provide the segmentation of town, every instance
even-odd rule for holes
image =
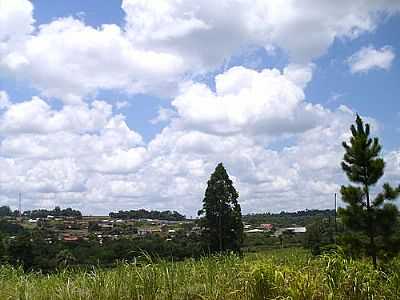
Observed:
[[[130,216],[128,212],[110,213],[109,216],[84,216],[78,211],[68,208],[62,211],[57,207],[53,210],[28,211],[21,214],[17,212],[12,212],[8,207],[4,207],[0,210],[8,212],[0,218],[4,222],[15,225],[15,228],[19,228],[27,230],[38,230],[42,232],[46,241],[50,243],[55,241],[76,242],[83,240],[96,240],[101,245],[105,240],[134,239],[153,236],[157,236],[167,241],[171,240],[178,236],[200,235],[201,231],[199,219],[188,219],[184,216],[176,212],[167,211],[156,213],[167,218],[165,219],[139,218],[140,214],[149,216],[150,212],[143,210],[131,211],[131,215],[136,212],[136,216]],[[249,223],[244,222],[243,226],[245,236],[265,236],[278,239],[283,235],[301,235],[307,232],[306,226],[299,226],[294,223],[290,223],[285,226],[281,224],[263,223],[252,220],[251,215],[248,215]],[[10,235],[9,239],[15,239],[15,235]]]

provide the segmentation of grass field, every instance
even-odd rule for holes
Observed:
[[[65,270],[52,275],[44,275],[36,273],[25,273],[21,270],[5,266],[0,267],[0,299],[68,299],[72,300],[87,299],[141,299],[145,300],[156,299],[254,299],[396,299],[400,299],[400,259],[396,259],[382,271],[373,270],[369,262],[349,260],[337,255],[328,255],[313,259],[306,251],[299,249],[285,249],[256,254],[250,254],[242,258],[232,255],[210,257],[199,260],[187,260],[183,262],[164,262],[137,264],[121,264],[115,268],[107,270],[96,268],[89,272]]]

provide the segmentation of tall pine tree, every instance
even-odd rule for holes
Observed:
[[[230,179],[222,163],[219,163],[210,178],[208,184],[203,201],[203,209],[198,212],[199,216],[202,216],[202,225],[204,229],[203,234],[211,252],[221,251],[232,251],[239,252],[243,241],[243,228],[241,210],[240,206],[237,200],[239,196]]]
[[[375,268],[377,264],[377,257],[387,257],[396,253],[399,249],[394,234],[397,226],[398,210],[394,204],[388,202],[396,199],[400,192],[400,187],[392,188],[387,182],[383,186],[383,191],[379,193],[373,199],[371,196],[371,189],[383,175],[385,165],[384,160],[380,157],[381,147],[378,138],[370,138],[370,128],[369,124],[364,124],[361,118],[357,114],[356,124],[351,126],[351,134],[350,143],[342,142],[345,152],[342,163],[342,168],[350,181],[357,185],[341,186],[342,200],[347,204],[346,208],[339,209],[339,213],[345,226],[348,230],[344,240],[350,248],[357,246],[359,250],[363,249],[371,258]]]

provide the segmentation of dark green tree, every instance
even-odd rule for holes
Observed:
[[[198,213],[202,218],[202,226],[204,229],[203,234],[211,252],[222,251],[232,251],[239,252],[243,241],[243,225],[240,205],[237,200],[239,196],[230,179],[222,163],[219,163],[210,178],[208,184],[203,201],[203,207]]]
[[[57,265],[63,268],[70,266],[76,263],[76,259],[69,249],[62,249],[61,251],[57,253],[56,257]]]
[[[6,239],[2,232],[0,232],[0,265],[4,263],[6,260],[7,253],[6,248]]]
[[[369,124],[364,124],[361,118],[357,114],[356,124],[351,126],[351,134],[350,143],[342,142],[345,152],[341,166],[350,181],[356,184],[341,187],[342,200],[347,204],[346,208],[339,209],[339,214],[347,230],[347,235],[343,239],[350,248],[355,244],[365,250],[365,253],[371,257],[374,267],[377,265],[377,257],[385,258],[394,255],[399,249],[394,233],[397,225],[398,211],[397,207],[392,203],[388,202],[396,199],[400,192],[400,187],[392,188],[387,182],[383,186],[383,191],[379,193],[373,198],[371,196],[371,189],[383,175],[385,165],[384,160],[380,157],[381,147],[378,138],[370,138],[370,128]]]
[[[0,217],[11,216],[12,216],[12,212],[10,208],[8,207],[10,206],[1,206],[0,209]]]
[[[316,255],[320,255],[323,251],[328,251],[334,247],[334,232],[335,228],[333,222],[330,222],[330,218],[327,219],[319,218],[312,223],[306,226],[307,230],[305,236],[304,242],[305,246],[311,249],[312,254]]]
[[[8,248],[9,260],[12,265],[19,265],[23,266],[25,270],[32,269],[34,261],[33,245],[31,241],[31,234],[27,233],[22,234],[17,236],[10,244]]]

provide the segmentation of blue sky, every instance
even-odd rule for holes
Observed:
[[[373,3],[362,1],[352,6],[344,1],[331,8],[328,0],[316,4],[309,0],[295,7],[290,1],[282,1],[282,8],[277,10],[274,3],[266,0],[255,5],[245,1],[239,4],[227,0],[217,4],[207,1],[197,5],[195,1],[171,1],[146,3],[134,0],[97,2],[93,0],[83,1],[18,0],[14,2],[3,1],[0,18],[0,81],[0,127],[1,201],[15,207],[18,191],[24,192],[27,208],[62,206],[74,206],[88,213],[105,213],[111,210],[132,208],[177,209],[191,215],[199,208],[208,176],[218,162],[223,161],[238,187],[244,211],[275,211],[327,207],[328,200],[345,180],[339,167],[342,150],[340,144],[357,112],[372,122],[383,144],[388,171],[387,180],[397,182],[400,161],[399,126],[400,65],[398,57],[400,46],[400,6],[380,1]],[[227,18],[223,12],[228,7],[233,16]],[[297,12],[285,16],[286,11]]]

